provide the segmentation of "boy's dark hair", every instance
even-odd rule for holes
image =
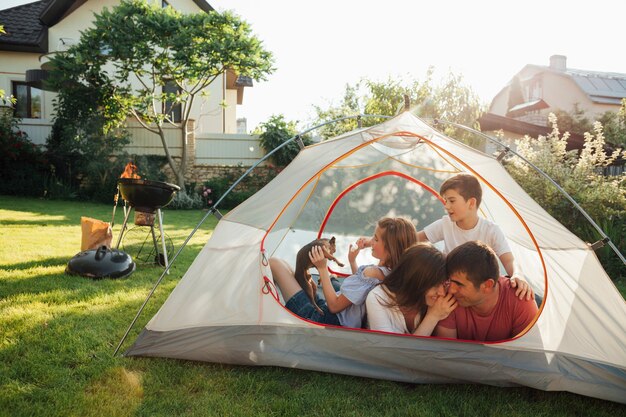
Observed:
[[[440,195],[442,195],[448,190],[452,189],[458,192],[466,201],[472,198],[476,198],[476,209],[480,206],[482,195],[482,188],[476,177],[470,174],[460,173],[447,179],[440,187]]]
[[[479,288],[481,284],[489,279],[493,279],[497,282],[500,272],[498,261],[495,252],[487,245],[479,241],[469,241],[453,249],[446,257],[446,272],[448,277],[455,273],[466,273],[468,281],[472,282],[475,288]]]

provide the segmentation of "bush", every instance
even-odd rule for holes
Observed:
[[[183,191],[178,191],[175,196],[171,203],[167,205],[168,209],[178,210],[182,210],[199,209],[203,208],[203,200],[198,194],[194,193],[188,194]]]
[[[85,200],[107,203],[112,203],[117,187],[117,181],[130,157],[123,149],[130,141],[128,132],[122,130],[106,133],[102,130],[103,122],[101,118],[95,116],[79,123],[74,120],[68,120],[64,117],[59,117],[55,120],[51,134],[47,140],[47,150],[46,154],[53,168],[51,184],[59,183],[64,185],[71,190],[70,194]],[[51,198],[68,198],[68,193],[55,193],[55,187],[50,187],[46,195]]]
[[[585,145],[580,153],[576,151],[566,151],[568,133],[560,135],[556,117],[552,113],[549,119],[554,130],[546,137],[540,136],[535,140],[527,137],[516,142],[517,152],[552,178],[580,205],[603,230],[622,254],[626,253],[626,210],[626,174],[614,177],[602,176],[602,169],[610,164],[624,152],[618,150],[609,155],[604,151],[604,137],[602,125],[598,122],[594,123],[593,133],[585,132]],[[510,173],[525,190],[532,197],[557,220],[583,240],[592,243],[600,239],[600,235],[583,216],[556,188],[519,158],[512,158],[506,165]],[[608,274],[614,279],[626,276],[626,268],[609,247],[596,252]]]
[[[17,126],[18,121],[13,116],[10,111],[1,111],[0,116],[0,153],[0,189],[0,193],[4,194],[40,197],[44,195],[45,180],[48,167],[48,163],[42,150],[30,141],[25,133],[19,130]]]
[[[132,155],[132,159],[138,170],[138,174],[144,179],[156,181],[167,181],[167,177],[163,171],[163,167],[167,164],[167,157],[160,155]]]
[[[266,122],[261,124],[261,128],[257,131],[260,133],[260,145],[267,154],[297,134],[297,130],[294,122],[286,122],[283,115],[274,115]],[[270,160],[279,166],[286,166],[296,157],[300,150],[299,144],[294,140],[283,147],[270,156]],[[303,135],[302,140],[305,146],[309,145],[313,142],[307,137]]]
[[[220,203],[218,208],[231,209],[237,206],[261,189],[279,173],[281,169],[271,166],[265,167],[257,167],[256,171],[250,173],[229,193],[224,198]],[[205,207],[210,208],[216,204],[228,190],[245,172],[247,168],[241,167],[231,169],[225,176],[213,178],[205,182],[198,191],[199,195],[203,200]]]

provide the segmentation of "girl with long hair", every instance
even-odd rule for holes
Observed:
[[[359,251],[365,247],[361,238],[354,248],[351,244],[348,256],[353,274],[344,279],[339,290],[335,291],[331,282],[326,259],[321,247],[315,245],[308,256],[319,273],[324,299],[317,295],[317,284],[311,279],[308,283],[313,291],[304,291],[296,281],[293,269],[286,261],[278,258],[271,258],[269,263],[273,277],[283,296],[287,308],[302,318],[321,323],[361,329],[365,312],[365,301],[369,292],[380,283],[396,264],[404,250],[417,242],[417,233],[414,226],[409,220],[402,218],[382,218],[377,223],[374,235],[368,242],[373,257],[379,260],[378,264],[357,266],[355,261]],[[316,307],[306,293],[314,294]]]
[[[430,336],[439,321],[447,317],[457,306],[456,301],[452,295],[446,294],[445,284],[447,279],[445,261],[445,257],[439,250],[428,243],[418,243],[407,249],[402,255],[396,265],[379,286],[373,289],[368,295],[366,302],[368,325],[369,329],[398,333],[406,333],[423,336]]]

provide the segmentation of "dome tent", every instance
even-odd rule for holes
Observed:
[[[499,386],[527,386],[544,390],[566,391],[626,403],[626,304],[589,247],[555,220],[522,190],[496,159],[443,135],[407,111],[379,125],[349,133],[305,148],[273,181],[221,219],[211,237],[158,312],[151,319],[125,355],[165,357],[234,364],[289,367],[417,383],[480,383]],[[345,259],[346,248],[358,236],[370,234],[375,220],[384,215],[410,216],[418,230],[445,214],[436,191],[444,180],[457,172],[469,172],[478,177],[484,192],[479,214],[500,225],[533,290],[543,298],[539,314],[530,328],[513,339],[496,342],[472,342],[327,326],[303,320],[283,307],[282,298],[272,283],[267,259],[274,255],[294,263],[297,249],[319,235],[337,237],[337,257]]]

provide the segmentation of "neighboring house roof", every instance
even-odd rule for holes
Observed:
[[[519,120],[490,113],[484,113],[479,119],[480,131],[485,132],[494,132],[500,130],[517,134],[531,136],[529,137],[547,136],[552,132],[552,127],[541,126],[529,123]],[[567,151],[574,150],[582,150],[585,143],[584,135],[571,132],[567,141],[566,148]],[[626,163],[626,158],[619,156],[610,166],[624,166]],[[605,144],[604,147],[605,152],[612,153],[616,150],[615,147],[609,144]]]
[[[621,105],[622,99],[626,98],[626,73],[621,73],[583,70],[566,67],[566,56],[554,55],[550,57],[550,65],[546,66],[531,64],[524,66],[515,76],[525,80],[533,78],[539,74],[544,73],[548,73],[571,79],[590,100],[594,103],[600,104]],[[492,107],[494,101],[509,90],[514,77],[495,96],[492,102]]]
[[[4,10],[0,10],[0,24],[4,25],[6,35],[0,35],[0,50],[27,52],[37,52],[46,53],[48,47],[47,28],[39,18],[44,11],[53,0],[42,0],[36,2],[18,6]]]
[[[48,28],[55,25],[70,12],[86,2],[88,0],[41,0],[35,2],[3,10],[0,10],[0,24],[4,25],[6,35],[0,36],[0,50],[26,52],[33,52],[48,53]],[[198,7],[207,13],[214,10],[205,0],[193,0]]]
[[[576,83],[589,97],[594,102],[606,104],[621,104],[621,99],[626,98],[626,74],[586,71],[571,69],[565,71],[573,78]]]
[[[553,131],[551,127],[542,126],[529,123],[508,117],[498,115],[491,113],[485,113],[479,118],[480,130],[484,132],[501,130],[522,135],[528,135],[532,137],[536,137],[540,135],[546,136]],[[567,150],[582,149],[584,144],[584,136],[576,133],[570,133],[566,148]]]
[[[542,99],[538,99],[519,104],[509,109],[507,113],[507,117],[516,117],[525,114],[526,112],[539,110],[549,108],[549,105]]]
[[[548,66],[543,66],[528,64],[521,72],[528,68],[533,69],[538,72],[549,72],[571,78],[588,97],[594,102],[604,104],[610,104],[621,105],[621,99],[626,98],[626,74],[622,73],[605,72],[584,70],[569,68],[562,70],[552,68]]]

